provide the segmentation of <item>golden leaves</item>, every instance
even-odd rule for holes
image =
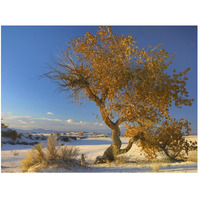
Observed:
[[[169,118],[169,113],[168,109],[174,102],[177,107],[184,105],[191,105],[193,100],[188,98],[188,93],[185,87],[187,78],[185,76],[189,69],[178,73],[174,70],[172,76],[168,75],[166,71],[173,59],[174,55],[169,53],[163,48],[161,48],[162,44],[152,47],[149,45],[148,50],[141,48],[137,45],[136,41],[132,36],[116,35],[111,31],[111,27],[102,27],[94,34],[87,32],[84,36],[76,38],[68,42],[67,49],[59,59],[57,66],[54,70],[54,77],[65,90],[72,92],[72,97],[79,102],[87,97],[92,101],[96,101],[97,107],[101,101],[107,109],[106,115],[113,119],[115,114],[126,119],[127,122],[133,123],[138,120],[144,123],[150,119],[155,123],[164,118]]]
[[[146,158],[151,160],[157,157],[157,152],[162,152],[167,155],[170,159],[174,159],[178,158],[178,157],[182,151],[186,151],[185,152],[187,155],[189,151],[194,150],[198,147],[196,143],[191,143],[189,144],[185,138],[185,136],[189,135],[191,130],[190,127],[190,123],[186,120],[180,119],[178,120],[170,118],[169,120],[166,120],[161,123],[156,124],[150,121],[140,121],[140,125],[139,126],[135,125],[126,125],[127,131],[126,129],[125,135],[128,137],[133,137],[139,134],[142,134],[143,136],[139,141],[138,139],[137,143],[142,149],[146,155]]]

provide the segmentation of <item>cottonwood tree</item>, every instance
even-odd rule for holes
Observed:
[[[192,105],[193,100],[188,98],[188,93],[185,88],[187,77],[184,77],[189,69],[179,73],[173,72],[172,77],[165,71],[172,62],[174,55],[169,53],[159,45],[155,47],[148,46],[148,48],[139,48],[135,39],[131,36],[117,35],[113,34],[110,27],[101,27],[94,35],[88,32],[84,36],[76,38],[68,42],[66,49],[62,49],[62,51],[51,65],[51,69],[46,76],[56,81],[60,89],[65,92],[70,93],[70,97],[78,103],[87,98],[91,101],[95,102],[100,111],[102,119],[112,132],[112,145],[107,149],[101,157],[97,158],[96,162],[100,162],[113,161],[117,155],[128,152],[132,146],[133,142],[139,138],[139,135],[134,135],[130,140],[126,148],[121,149],[120,130],[119,125],[125,122],[141,124],[142,121],[151,119],[154,123],[158,123],[160,119],[169,117],[169,109],[173,101],[178,108],[184,105]]]

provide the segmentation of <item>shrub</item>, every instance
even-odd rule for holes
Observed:
[[[10,138],[15,141],[17,138],[21,139],[21,134],[18,134],[15,130],[9,129],[5,131],[2,131],[1,133],[2,137],[5,137]]]
[[[34,149],[29,152],[28,153],[27,157],[24,158],[21,162],[21,168],[22,172],[28,171],[31,166],[33,166],[38,163],[36,159],[36,155],[35,157],[36,151]]]
[[[22,160],[21,165],[22,172],[28,171],[31,166],[32,168],[32,166],[40,164],[40,166],[46,167],[48,163],[48,159],[47,161],[46,156],[44,152],[44,149],[42,149],[42,144],[40,143],[35,146],[34,147],[29,153],[28,151],[28,156]]]
[[[32,134],[28,134],[28,138],[32,140],[33,139]]]
[[[17,150],[16,150],[15,150],[12,152],[14,156],[20,155],[19,154]]]
[[[73,135],[72,134],[70,131],[68,134],[69,137]]]
[[[54,160],[58,157],[58,153],[59,149],[57,148],[56,147],[57,140],[57,136],[53,137],[54,136],[48,136],[47,141],[47,145],[46,149],[47,153],[46,155],[49,161],[50,160]]]
[[[47,145],[46,149],[42,148],[42,143],[38,144],[29,152],[27,157],[21,162],[21,168],[23,172],[28,171],[31,167],[32,171],[38,171],[42,168],[44,168],[52,164],[54,164],[60,167],[68,168],[72,166],[79,166],[81,165],[79,161],[78,162],[77,157],[79,154],[79,149],[75,147],[61,146],[56,147],[57,139],[56,135],[54,138],[51,134],[47,140]]]
[[[1,118],[1,128],[8,128],[8,125],[5,125],[3,122],[3,118]]]
[[[159,171],[162,166],[162,164],[157,162],[153,162],[152,164],[151,162],[151,167],[154,173],[155,172],[159,172]]]
[[[35,156],[35,160],[39,163],[43,162],[47,162],[48,160],[48,159],[45,153],[43,147],[42,149],[42,144],[40,143],[34,146],[34,150],[36,150],[35,153],[36,151]]]
[[[70,146],[72,147],[67,147],[67,145],[64,146],[59,148],[59,156],[61,159],[62,160],[66,162],[72,161],[77,159],[77,157],[79,154],[79,149],[76,147]]]
[[[56,132],[55,134],[57,137],[57,139],[60,135],[60,132]]]
[[[78,132],[79,136],[82,137],[83,136],[83,132]]]

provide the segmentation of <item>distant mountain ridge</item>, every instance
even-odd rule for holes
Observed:
[[[55,130],[46,130],[41,128],[28,130],[17,129],[15,128],[10,128],[14,130],[15,130],[20,133],[54,133],[59,132]],[[64,132],[65,131],[58,131],[60,132]]]
[[[52,130],[48,130],[40,128],[28,130],[17,129],[15,128],[7,127],[14,130],[15,130],[20,133],[54,133],[59,132],[63,133],[68,132],[78,132],[81,130],[68,130],[64,131]],[[104,133],[108,133],[108,131],[100,131],[98,132]],[[192,134],[196,136],[197,134],[197,132],[193,133]],[[95,131],[89,131],[92,132],[97,132]],[[123,134],[123,131],[122,132]]]

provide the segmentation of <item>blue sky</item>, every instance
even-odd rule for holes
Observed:
[[[66,98],[67,94],[56,92],[57,87],[53,82],[48,79],[38,79],[38,76],[48,71],[47,63],[50,63],[50,58],[58,53],[60,47],[64,48],[69,40],[83,35],[88,31],[94,34],[98,27],[96,26],[54,26],[50,27],[46,26],[1,26],[1,33],[2,52],[1,59],[1,111],[5,123],[14,128],[29,129],[37,128],[50,129],[62,131],[73,130],[81,130],[101,132],[110,132],[103,122],[95,117],[99,112],[94,103],[88,102],[82,106],[70,103],[70,99]],[[192,132],[197,132],[197,38],[197,27],[193,26],[117,26],[113,26],[112,30],[114,34],[122,34],[126,35],[130,34],[137,39],[138,45],[142,47],[153,46],[164,42],[164,48],[170,53],[175,54],[174,62],[170,67],[169,71],[175,68],[178,71],[182,71],[190,66],[191,70],[188,73],[187,87],[190,97],[195,99],[193,106],[180,109],[173,108],[171,111],[172,116],[179,118],[184,118],[192,123]]]

